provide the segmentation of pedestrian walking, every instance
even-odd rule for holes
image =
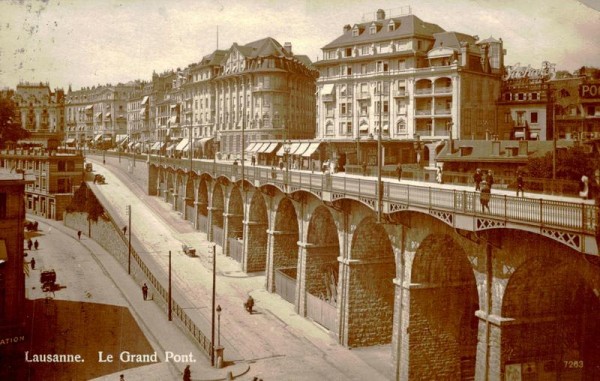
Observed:
[[[81,238],[82,232],[80,231],[77,232],[78,240],[82,239]]]
[[[442,184],[443,182],[442,168],[438,166],[436,168],[436,180],[438,184]]]
[[[271,169],[271,175],[272,179],[276,179],[277,175],[275,167],[272,164]]]
[[[121,373],[119,381],[125,381],[124,375],[122,374]]]
[[[127,230],[127,226],[124,226],[122,230],[123,230],[123,234],[126,235]]]
[[[32,271],[33,270],[35,270],[35,266],[36,262],[34,258],[32,257],[31,261],[30,262]]]
[[[252,314],[252,312],[254,304],[254,299],[249,295],[247,300],[244,304],[245,309],[251,314]]]
[[[475,185],[475,190],[478,191],[482,188],[480,188],[481,181],[482,183],[483,177],[481,171],[481,169],[477,168],[473,176],[473,178]]]
[[[284,163],[282,159],[280,157],[279,162],[279,169],[282,170],[283,170],[284,166]]]
[[[34,245],[35,250],[38,250],[39,244],[37,240],[35,240],[33,245]]]
[[[494,180],[492,170],[488,170],[486,175],[485,180],[487,183],[487,185],[491,191],[491,189],[493,184],[494,184]]]
[[[28,250],[31,250],[33,245],[33,241],[29,238],[27,242]]]
[[[398,181],[401,181],[402,175],[402,167],[401,163],[398,163],[396,167],[396,173]]]
[[[524,180],[521,172],[519,170],[517,173],[517,184],[516,195],[518,198],[519,194],[520,192],[521,194],[521,196],[524,197]]]
[[[254,166],[255,166],[256,162],[256,160],[255,156],[252,156],[251,159],[251,165]]]
[[[191,372],[190,367],[188,364],[184,370],[183,375],[183,381],[191,381]]]
[[[142,287],[143,299],[146,300],[147,300],[148,291],[148,287],[146,283],[144,283]]]
[[[491,189],[485,180],[481,182],[481,186],[480,203],[482,208],[482,212],[485,213],[485,210],[490,211],[489,204],[489,203],[491,196]]]

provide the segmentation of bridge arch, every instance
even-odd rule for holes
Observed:
[[[165,201],[170,204],[174,203],[173,202],[173,197],[175,182],[175,178],[176,174],[170,170],[167,170],[166,175],[166,184]]]
[[[584,276],[586,266],[592,266],[583,259],[576,261],[555,255],[541,255],[526,261],[512,274],[507,285],[502,303],[502,318],[511,323],[501,326],[501,371],[506,372],[506,364],[535,364],[536,373],[557,380],[591,380],[600,379],[600,300]]]
[[[222,244],[223,240],[224,218],[223,216],[225,203],[223,189],[222,185],[218,182],[215,182],[212,193],[212,201],[210,211],[211,221],[212,237],[212,241],[218,243]]]
[[[208,189],[210,178],[207,176],[201,176],[199,181],[198,188],[197,202],[198,206],[197,210],[198,218],[198,229],[204,233],[208,233],[208,214],[209,198]]]
[[[305,315],[332,331],[337,332],[337,317],[339,270],[338,256],[340,255],[340,248],[338,230],[333,217],[329,209],[323,205],[319,203],[310,216],[306,237],[305,253],[303,258],[302,270],[304,274],[302,278],[304,283],[301,293],[306,299]]]
[[[247,239],[245,240],[247,243],[245,263],[246,263],[245,272],[252,272],[265,271],[266,267],[268,246],[268,236],[267,232],[268,224],[268,218],[267,205],[265,199],[260,191],[257,190],[252,193],[248,210],[248,216],[245,222],[247,229]]]
[[[225,216],[227,220],[226,224],[226,236],[223,238],[229,242],[224,247],[227,255],[232,257],[239,262],[242,262],[243,243],[242,245],[243,235],[244,203],[240,188],[234,185],[230,187],[227,212]]]
[[[194,221],[194,203],[195,199],[194,184],[194,174],[190,172],[187,176],[187,180],[185,186],[185,191],[184,195],[183,206],[185,210],[184,214],[187,220],[193,223]]]
[[[408,374],[409,379],[470,379],[474,377],[477,352],[478,320],[475,314],[479,307],[479,301],[476,282],[472,267],[464,250],[454,239],[452,235],[443,230],[431,231],[421,241],[415,253],[410,273],[409,295],[408,342],[410,356]]]
[[[382,224],[378,224],[373,216],[362,218],[352,235],[350,254],[346,269],[347,273],[347,297],[346,310],[341,313],[347,327],[347,340],[346,345],[350,347],[357,347],[391,343],[394,308],[394,286],[393,281],[396,275],[395,255],[388,235]]]
[[[296,288],[298,265],[298,250],[299,232],[298,217],[294,206],[291,200],[286,197],[282,197],[278,203],[272,230],[272,254],[269,278],[273,280],[270,291],[278,294],[283,298],[292,304],[296,304]]]

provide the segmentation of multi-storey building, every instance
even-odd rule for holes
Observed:
[[[273,38],[266,38],[244,45],[233,44],[226,52],[220,65],[219,75],[214,78],[214,87],[216,104],[215,125],[219,136],[221,153],[228,157],[237,157],[250,142],[258,140],[281,139],[310,139],[314,137],[315,127],[315,82],[318,75],[307,56],[293,54],[290,42],[282,46]],[[242,135],[245,141],[242,145]]]
[[[152,99],[153,87],[151,82],[143,82],[131,92],[127,105],[127,135],[123,135],[123,139],[118,139],[122,146],[118,149],[125,148],[125,142],[129,142],[126,147],[132,150],[147,152],[155,141],[154,136],[156,127],[155,112]]]
[[[24,202],[24,190],[26,185],[32,181],[21,174],[0,169],[0,332],[3,338],[11,338],[3,342],[3,346],[13,346],[17,342],[24,340],[25,296],[25,277],[23,264],[25,211]]]
[[[386,18],[384,10],[378,10],[372,20],[344,26],[342,35],[323,47],[323,59],[314,64],[320,71],[317,100],[317,139],[329,142],[328,155],[342,167],[346,164],[376,163],[377,155],[376,142],[381,132],[384,154],[384,163],[413,162],[421,156],[415,154],[423,144],[425,160],[431,151],[437,151],[439,142],[452,136],[456,138],[482,139],[495,120],[495,103],[499,95],[504,52],[502,40],[490,38],[481,41],[475,36],[446,31],[436,24],[425,22],[409,12],[400,11],[399,16]]]
[[[127,102],[136,85],[135,83],[89,87],[76,91],[69,90],[66,96],[66,105],[65,109],[67,141],[74,142],[79,148],[85,145],[105,147],[113,146],[117,139],[117,135],[125,135],[127,131]]]
[[[574,77],[556,78],[550,81],[549,109],[551,114],[548,116],[554,120],[558,139],[574,139],[586,141],[600,139],[600,70],[584,69],[576,73]],[[553,106],[555,112],[552,114]]]
[[[151,147],[152,151],[157,151],[162,152],[162,149],[159,151],[161,145],[165,146],[171,141],[172,135],[171,127],[175,127],[178,123],[177,113],[175,113],[176,105],[172,103],[171,96],[174,81],[177,74],[173,71],[168,71],[160,74],[153,73],[152,82],[152,98],[154,102],[153,107],[155,114],[156,133],[155,137],[155,142]]]
[[[219,74],[222,61],[228,51],[217,50],[212,53],[203,57],[199,63],[190,66],[189,71],[190,78],[188,82],[185,86],[189,88],[191,92],[192,119],[193,133],[191,138],[194,149],[193,152],[196,157],[212,157],[216,151],[216,143],[215,138],[217,137],[215,125],[216,109],[216,95],[214,85],[214,78]]]
[[[79,153],[64,153],[51,151],[40,148],[17,148],[0,151],[0,168],[12,172],[23,172],[34,177],[34,181],[29,183],[25,188],[26,210],[30,213],[52,219],[61,220],[66,207],[71,201],[75,187],[78,187],[83,180],[84,167],[83,162],[83,156]]]
[[[554,65],[543,61],[541,68],[533,68],[529,66],[514,65],[506,67],[506,72],[502,79],[501,96],[498,102],[498,118],[496,122],[496,128],[489,126],[490,133],[503,140],[514,139],[537,140],[546,140],[552,137],[551,120],[549,120],[549,82],[555,75]]]
[[[18,143],[45,147],[53,149],[59,146],[63,139],[64,127],[64,101],[65,103],[64,91],[60,89],[51,90],[48,83],[41,83],[37,84],[24,82],[17,85],[14,98],[18,111],[22,128],[27,130],[31,133],[29,138]]]

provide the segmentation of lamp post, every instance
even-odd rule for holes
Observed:
[[[215,348],[214,344],[215,332],[215,302],[216,270],[216,243],[212,242],[213,266],[212,292],[211,325],[211,366],[215,366]]]
[[[217,347],[220,347],[220,315],[222,310],[219,304],[216,309],[217,315],[217,321],[218,319],[217,328]]]
[[[171,251],[169,250],[168,271],[168,320],[172,322],[172,276],[171,255]]]
[[[189,129],[189,140],[188,145],[189,143],[189,150],[188,150],[190,169],[190,175],[193,170],[193,160],[192,162],[193,156],[193,146],[192,129],[192,125],[190,122]]]
[[[128,274],[132,273],[131,272],[131,205],[127,205],[126,209],[126,213],[128,216],[128,232],[129,236],[128,237]]]

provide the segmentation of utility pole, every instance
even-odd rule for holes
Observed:
[[[377,194],[378,198],[377,215],[377,223],[381,224],[382,220],[382,213],[383,197],[382,193],[383,189],[382,178],[382,114],[383,110],[382,103],[383,81],[381,81],[380,84],[381,86],[379,90],[379,126],[378,130],[377,153]]]

